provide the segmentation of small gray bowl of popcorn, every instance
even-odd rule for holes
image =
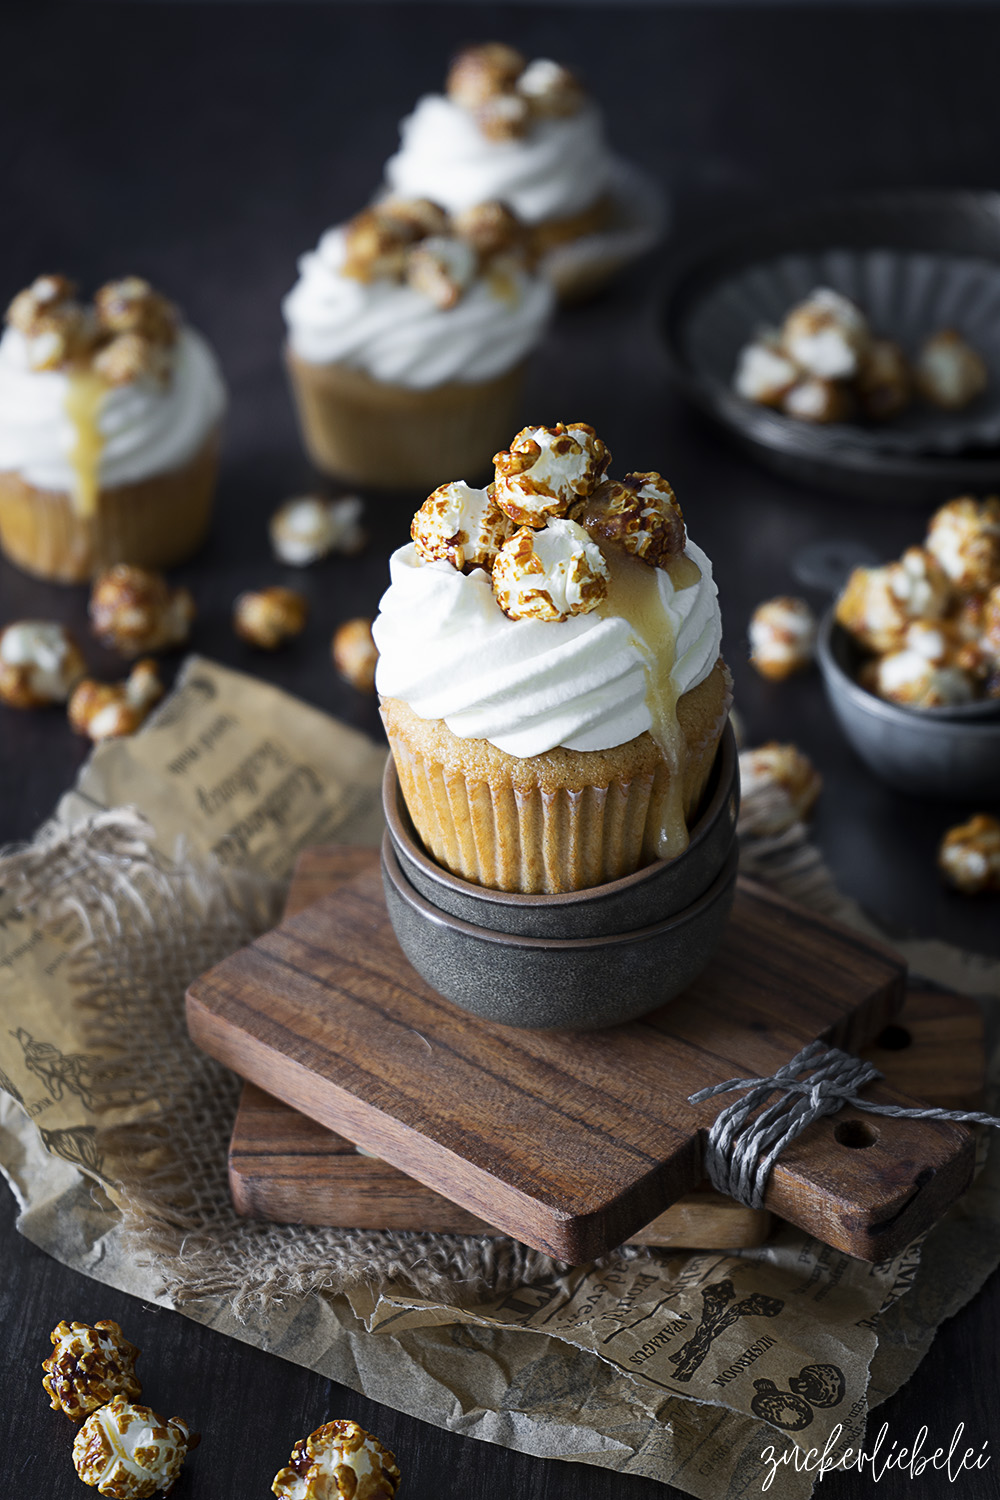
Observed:
[[[847,738],[872,770],[901,790],[911,793],[963,799],[1000,796],[1000,499],[960,497],[941,507],[932,518],[923,545],[908,548],[900,559],[877,567],[855,569],[836,603],[820,624],[818,657],[828,697]]]

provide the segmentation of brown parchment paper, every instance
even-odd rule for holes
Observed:
[[[940,1323],[973,1294],[1000,1258],[1000,1177],[994,1152],[967,1196],[924,1242],[881,1266],[857,1262],[784,1225],[768,1245],[742,1253],[678,1253],[626,1248],[593,1265],[568,1268],[504,1239],[314,1229],[240,1221],[230,1207],[224,1158],[240,1082],[191,1046],[183,1024],[183,990],[192,977],[274,921],[296,852],[315,841],[378,842],[383,748],[273,688],[198,658],[189,658],[174,693],[138,736],[99,747],[34,845],[0,862],[0,996],[7,1022],[0,1035],[0,1164],[19,1200],[21,1232],[68,1265],[318,1371],[425,1421],[541,1456],[573,1459],[671,1482],[699,1497],[737,1496],[762,1484],[768,1448],[821,1447],[839,1426],[841,1446],[858,1446],[870,1405],[892,1393],[912,1372]],[[799,824],[777,839],[758,835],[752,800],[743,818],[743,857],[753,872],[861,926],[866,919],[836,892]],[[937,944],[911,944],[912,965],[952,986],[1000,995],[1000,966]],[[782,1469],[770,1492],[790,1500],[810,1494],[812,1479]]]

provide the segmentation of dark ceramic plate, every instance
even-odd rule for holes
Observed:
[[[942,192],[878,193],[827,200],[762,219],[738,233],[678,250],[669,263],[663,327],[673,380],[685,395],[772,469],[794,479],[863,497],[916,503],[939,502],[962,490],[984,490],[1000,482],[1000,323],[981,318],[982,306],[1000,306],[1000,193]],[[944,414],[916,406],[897,427],[811,426],[739,398],[730,386],[736,352],[768,318],[774,318],[810,289],[815,278],[870,303],[876,330],[911,344],[943,323],[960,326],[982,348],[985,328],[991,329],[984,353],[995,372],[990,388],[966,413]]]

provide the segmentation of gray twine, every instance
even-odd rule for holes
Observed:
[[[986,1113],[881,1104],[858,1097],[861,1088],[885,1076],[870,1064],[817,1040],[806,1047],[768,1078],[732,1079],[690,1095],[688,1102],[695,1105],[720,1094],[746,1089],[744,1096],[719,1112],[708,1133],[704,1155],[705,1174],[715,1189],[752,1208],[762,1208],[770,1173],[781,1152],[816,1119],[838,1112],[845,1104],[874,1115],[984,1125],[1000,1128],[1000,1118]],[[753,1121],[749,1117],[776,1092],[781,1096]]]

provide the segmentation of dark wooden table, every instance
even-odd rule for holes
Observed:
[[[0,252],[0,301],[44,270],[66,269],[88,288],[133,269],[162,285],[216,344],[231,387],[232,404],[217,521],[208,547],[181,575],[198,597],[197,650],[278,683],[376,736],[376,708],[334,678],[327,648],[340,619],[375,612],[389,552],[404,536],[415,497],[370,501],[371,549],[359,560],[330,560],[302,573],[273,564],[264,525],[279,501],[314,483],[300,453],[279,361],[281,296],[293,282],[296,256],[366,200],[395,141],[396,122],[421,91],[438,86],[447,55],[460,40],[497,35],[579,67],[608,109],[613,140],[670,188],[678,231],[736,221],[753,207],[839,186],[995,186],[1000,144],[995,75],[1000,19],[993,7],[560,7],[228,4],[11,7],[0,22],[6,69],[0,100],[0,158],[6,206]],[[826,779],[815,831],[840,883],[888,926],[1000,954],[1000,909],[995,898],[967,902],[940,887],[932,863],[942,829],[975,809],[907,800],[874,781],[840,740],[815,675],[774,687],[746,667],[745,623],[760,598],[799,588],[791,561],[809,543],[848,538],[889,557],[920,537],[928,509],[849,502],[774,479],[755,468],[670,394],[656,332],[657,264],[651,261],[591,305],[563,314],[533,367],[524,420],[594,422],[624,468],[660,468],[674,484],[694,536],[716,562],[738,704],[751,740],[793,739],[812,756]],[[358,1419],[398,1452],[409,1497],[652,1497],[663,1488],[578,1465],[548,1464],[432,1429],[276,1359],[68,1272],[16,1235],[14,1198],[1,1192],[0,1478],[5,1495],[81,1495],[67,1460],[64,1418],[48,1410],[38,1381],[49,1330],[59,1318],[116,1317],[157,1362],[159,1395],[210,1434],[177,1492],[196,1500],[265,1493],[293,1440],[334,1415]],[[1000,1435],[993,1394],[1000,1383],[997,1280],[942,1332],[916,1377],[883,1410],[893,1438],[907,1444],[924,1422],[945,1443],[960,1421],[975,1449]],[[57,711],[28,715],[0,709],[0,839],[27,838],[73,778],[87,751]],[[230,633],[229,606],[240,589],[277,580],[304,588],[313,611],[305,636],[276,657],[256,657]],[[41,585],[0,564],[0,618],[63,618],[84,633],[86,591]],[[960,1480],[953,1492],[979,1500],[997,1494],[1000,1462]],[[868,1493],[869,1480],[840,1475],[825,1480],[831,1500]],[[911,1495],[909,1477],[887,1474],[878,1487],[885,1500]],[[925,1473],[911,1494],[953,1494],[945,1476]],[[91,645],[91,667],[110,677],[120,665]]]

